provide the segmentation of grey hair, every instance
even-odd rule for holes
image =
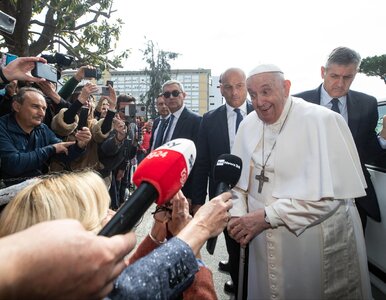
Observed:
[[[185,92],[183,84],[179,81],[175,80],[169,80],[165,82],[162,86],[162,90],[164,90],[164,87],[174,84],[178,85],[181,91],[184,92]]]
[[[39,90],[33,87],[22,87],[14,97],[14,101],[19,102],[17,103],[23,104],[25,98],[25,94],[28,92],[34,92],[39,94],[45,98],[45,95]]]
[[[357,68],[358,69],[361,62],[361,58],[360,54],[352,49],[345,47],[337,47],[330,53],[327,61],[325,67],[326,68],[333,64],[343,65],[347,65],[354,64]]]

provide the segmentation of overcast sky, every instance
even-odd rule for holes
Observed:
[[[123,19],[125,23],[117,49],[131,48],[133,53],[125,65],[125,69],[140,70],[146,66],[138,49],[145,49],[145,37],[157,43],[160,49],[181,53],[180,57],[171,63],[173,69],[189,68],[190,69],[203,68],[212,70],[212,75],[218,75],[228,67],[240,67],[247,73],[260,63],[273,63],[282,68],[286,76],[292,83],[291,93],[315,88],[321,83],[320,70],[331,50],[338,46],[346,46],[358,51],[364,57],[386,54],[386,0],[380,0],[236,0],[197,0],[193,1],[175,0],[144,0],[138,1],[114,0],[114,6],[118,11],[113,15]],[[379,77],[368,77],[362,74],[358,74],[352,86],[353,89],[368,93],[378,98],[386,98],[386,85]]]

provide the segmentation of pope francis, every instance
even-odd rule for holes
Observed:
[[[243,246],[249,244],[248,287],[248,299],[371,299],[371,294],[364,239],[360,220],[353,199],[364,195],[366,185],[354,142],[349,129],[342,116],[324,107],[308,103],[302,99],[290,96],[290,81],[285,79],[282,71],[276,65],[260,65],[251,71],[247,79],[247,87],[256,113],[250,113],[241,124],[236,137],[232,153],[242,158],[243,168],[241,177],[233,192],[232,218],[228,225],[229,234]]]

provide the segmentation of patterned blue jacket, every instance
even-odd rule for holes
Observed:
[[[147,299],[151,300],[160,299],[175,299],[181,295],[184,290],[190,286],[194,279],[194,275],[199,269],[197,261],[189,245],[177,238],[172,238],[166,243],[152,251],[151,253],[135,262],[135,263],[129,266],[123,271],[114,284],[114,288],[107,299],[112,300],[137,299],[143,300]]]

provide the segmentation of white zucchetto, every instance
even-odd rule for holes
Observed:
[[[282,70],[280,68],[273,64],[261,64],[250,71],[247,78],[249,78],[252,76],[263,73],[280,73],[284,74]]]

